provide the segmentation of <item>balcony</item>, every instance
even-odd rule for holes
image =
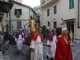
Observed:
[[[41,4],[43,4],[49,1],[52,1],[50,0],[43,0]]]
[[[59,0],[45,0],[41,3],[41,7],[45,7],[51,4],[56,2],[57,1]]]
[[[7,0],[0,0],[0,12],[8,13],[11,9],[13,5],[12,3],[6,1],[9,1]]]

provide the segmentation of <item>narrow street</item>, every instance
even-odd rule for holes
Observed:
[[[9,50],[6,50],[3,56],[4,56],[4,60],[27,60],[25,59],[30,60],[29,57],[30,59],[30,53],[28,48],[30,47],[28,46],[24,46],[22,50],[23,53],[19,54],[17,53],[16,46],[14,45],[10,45],[9,48]]]
[[[6,50],[3,56],[4,60],[30,60],[30,55],[29,46],[25,45],[24,46],[22,50],[23,53],[21,54],[17,54],[16,46],[14,45],[10,45],[9,48],[9,50]],[[73,60],[80,60],[80,43],[78,42],[74,42],[74,46],[72,46],[73,56]],[[44,45],[44,60],[48,60],[46,58],[46,47]]]

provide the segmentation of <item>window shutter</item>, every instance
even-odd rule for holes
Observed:
[[[72,0],[72,8],[74,8],[74,0]]]
[[[69,9],[71,9],[71,0],[69,0]]]
[[[50,26],[50,22],[48,20],[48,26]]]
[[[47,9],[47,16],[51,15],[50,14],[50,9]]]
[[[17,15],[17,11],[16,13],[17,9],[15,9],[15,15]]]
[[[57,12],[57,8],[58,7],[54,6],[54,14],[58,13]]]
[[[69,0],[69,9],[75,8],[74,7],[74,0]]]

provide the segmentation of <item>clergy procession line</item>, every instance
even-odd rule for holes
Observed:
[[[59,35],[57,40],[56,31],[54,28],[49,35],[47,37],[47,42],[46,46],[47,46],[46,58],[49,60],[49,59],[54,60],[52,59],[57,60],[72,60],[72,51],[70,45],[70,39],[68,35],[68,30],[65,28],[62,29],[62,34]],[[44,38],[42,34],[41,35],[42,29],[40,28],[38,28],[36,33],[34,33],[34,35],[32,37],[30,46],[31,50],[31,60],[44,60],[43,57],[43,48]],[[18,53],[20,53],[23,45],[24,37],[23,39],[24,34],[23,33],[18,31],[17,35],[16,33],[16,39],[15,37],[16,42],[16,46],[18,51]]]

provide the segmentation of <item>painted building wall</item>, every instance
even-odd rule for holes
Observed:
[[[80,31],[79,33],[80,30],[77,25],[78,23],[78,0],[74,0],[74,8],[73,9],[69,9],[69,0],[58,0],[57,2],[50,4],[47,6],[46,7],[42,7],[41,14],[41,20],[40,20],[42,25],[45,25],[48,29],[52,29],[53,27],[53,22],[57,21],[55,22],[57,22],[57,27],[65,27],[61,25],[62,22],[62,17],[63,19],[63,20],[67,20],[75,18],[73,19],[75,19],[74,22],[75,20],[74,25],[74,38],[79,39],[80,39]],[[57,6],[57,14],[54,14],[54,6]],[[50,9],[50,16],[47,16],[47,9]],[[47,22],[50,21],[50,26],[47,26]],[[66,26],[66,23],[65,24]]]
[[[21,29],[24,29],[24,26],[27,24],[28,25],[29,23],[28,22],[29,22],[30,16],[33,16],[34,12],[29,8],[15,3],[13,6],[11,10],[11,13],[10,14],[11,14],[11,26],[13,31],[19,30],[17,29],[17,21],[21,21]],[[20,15],[20,17],[16,17],[16,15],[15,15],[15,9],[22,9],[22,15]],[[27,23],[28,23],[28,24]]]

